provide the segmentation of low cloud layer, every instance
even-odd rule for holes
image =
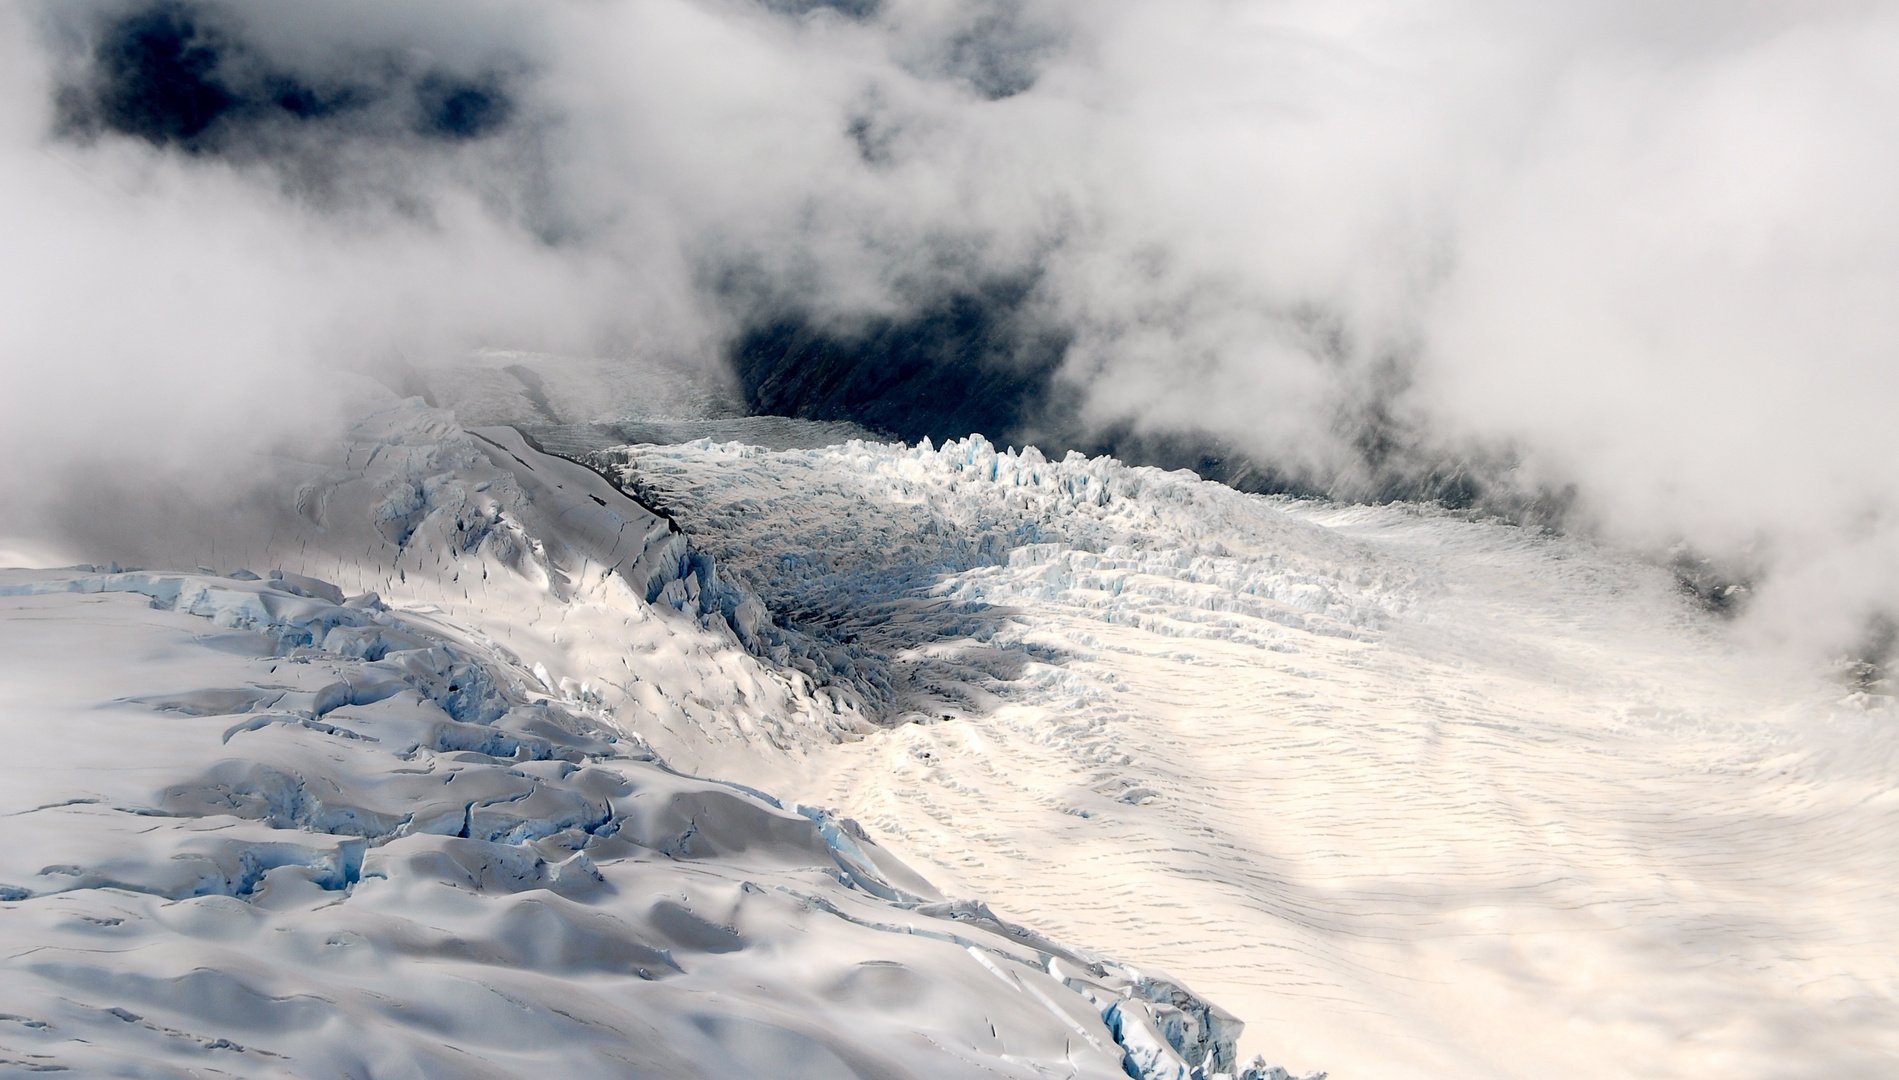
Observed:
[[[23,477],[138,467],[205,474],[326,415],[320,372],[439,360],[481,345],[734,366],[759,408],[867,421],[903,434],[989,434],[1196,462],[1258,486],[1372,497],[1432,495],[1522,510],[1654,548],[1680,542],[1763,573],[1747,625],[1821,653],[1854,647],[1899,598],[1899,222],[1889,194],[1899,162],[1899,9],[1889,3],[1247,3],[1206,0],[691,0],[413,3],[17,2],[0,15],[0,212],[8,229],[5,448]]]

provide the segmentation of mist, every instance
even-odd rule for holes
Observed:
[[[7,227],[4,440],[22,544],[103,476],[148,490],[246,484],[248,459],[321,436],[345,410],[348,379],[496,347],[684,365],[738,380],[756,410],[861,422],[906,438],[968,434],[1185,465],[1251,488],[1358,498],[1425,498],[1715,560],[1751,577],[1742,631],[1818,659],[1853,651],[1899,602],[1899,212],[1889,194],[1899,165],[1899,7],[1885,3],[1225,3],[1208,0],[655,0],[633,3],[207,3],[13,3],[0,18],[0,212]]]

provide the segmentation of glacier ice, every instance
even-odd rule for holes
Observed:
[[[827,807],[785,804],[745,785],[694,776],[732,733],[783,747],[862,736],[858,683],[836,692],[772,661],[792,636],[669,523],[585,468],[537,453],[511,431],[461,432],[413,401],[368,418],[338,461],[297,485],[283,510],[299,543],[287,569],[281,524],[234,551],[230,574],[94,567],[0,572],[0,654],[7,658],[0,726],[12,750],[0,796],[8,837],[0,856],[0,1074],[63,1070],[88,1075],[427,1076],[912,1077],[1165,1075],[1117,1041],[1104,1010],[1199,1017],[1157,1029],[1202,1077],[1234,1071],[1233,1030],[1205,1027],[1215,1010],[1181,988],[1156,998],[1153,979],[997,918],[981,904],[949,900],[854,821]],[[655,743],[705,754],[693,768]]]
[[[500,427],[466,431],[440,409],[381,400],[330,453],[267,463],[273,485],[243,515],[85,555],[102,566],[0,574],[0,722],[16,751],[0,793],[11,845],[0,857],[0,1037],[10,1060],[175,1074],[190,1061],[242,1055],[244,1073],[792,1075],[1292,1076],[1255,1052],[1362,1076],[1487,1077],[1882,1075],[1895,1051],[1890,853],[1899,734],[1886,705],[1767,669],[1681,600],[1663,571],[1605,547],[1410,507],[1365,508],[1247,496],[1187,475],[959,440],[939,447],[781,439],[779,449],[714,441],[608,448],[569,462]],[[346,1047],[313,1031],[364,1030]]]
[[[1475,521],[1424,506],[1359,507],[1250,496],[1182,474],[970,440],[910,446],[869,442],[775,450],[717,441],[599,448],[586,460],[676,516],[694,549],[715,558],[721,582],[758,598],[787,640],[786,661],[881,730],[753,764],[733,759],[724,774],[842,807],[949,893],[985,896],[1060,938],[1175,970],[1249,1023],[1242,1044],[1354,1075],[1589,1077],[1607,1071],[1675,1076],[1884,1075],[1899,1024],[1892,949],[1899,907],[1879,886],[1895,863],[1876,838],[1898,824],[1899,733],[1890,708],[1764,661],[1684,600],[1665,568],[1587,540]],[[1181,1019],[1129,1005],[1119,1017],[1166,1068],[1192,1068],[1161,1053]]]

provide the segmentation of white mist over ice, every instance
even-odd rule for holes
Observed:
[[[752,302],[795,302],[818,320],[906,310],[998,276],[1034,281],[1029,313],[1072,335],[1062,372],[1088,422],[1209,434],[1296,473],[1350,475],[1370,415],[1433,454],[1505,453],[1526,485],[1579,486],[1574,524],[1647,545],[1688,538],[1704,550],[1768,567],[1759,620],[1822,649],[1845,647],[1895,589],[1895,427],[1899,217],[1890,209],[1899,13],[1882,2],[1505,5],[1447,0],[1334,4],[1013,0],[762,3],[720,0],[596,3],[146,5],[106,1],[5,8],[6,289],[7,453],[96,467],[103,439],[194,472],[230,459],[212,448],[288,421],[259,422],[312,364],[387,367],[454,356],[472,345],[645,357],[709,366]],[[142,10],[186,11],[218,31],[237,65],[275,65],[317,87],[427,68],[491,79],[509,122],[492,138],[454,142],[393,127],[381,112],[315,136],[260,122],[195,151],[114,135],[62,136],[54,98],[83,79],[101,25]]]

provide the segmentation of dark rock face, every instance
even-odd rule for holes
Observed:
[[[907,440],[959,438],[975,432],[1005,439],[1040,423],[1051,410],[1055,374],[1069,341],[1064,333],[1036,325],[1025,312],[1031,287],[1017,281],[951,295],[906,318],[875,317],[846,329],[834,329],[788,314],[769,320],[742,336],[731,353],[748,405],[754,412],[816,420],[848,420]]]
[[[1891,694],[1895,689],[1895,673],[1899,671],[1899,619],[1889,612],[1879,611],[1868,617],[1860,642],[1846,658],[1845,676],[1848,682],[1854,689],[1870,693]]]
[[[1078,409],[1083,389],[1060,374],[1071,335],[1035,312],[1033,281],[1019,279],[952,293],[903,317],[869,317],[839,330],[789,313],[762,320],[735,341],[730,357],[752,412],[822,421],[850,421],[907,441],[952,439],[979,433],[1002,445],[1033,445],[1056,457],[1070,450],[1172,469],[1187,469],[1242,491],[1378,503],[1420,502],[1538,527],[1558,528],[1571,511],[1577,493],[1570,489],[1531,489],[1518,482],[1508,448],[1443,448],[1389,405],[1395,391],[1372,394],[1317,420],[1347,451],[1343,464],[1326,473],[1261,458],[1208,431],[1151,432],[1126,423],[1102,427],[1083,424]]]

